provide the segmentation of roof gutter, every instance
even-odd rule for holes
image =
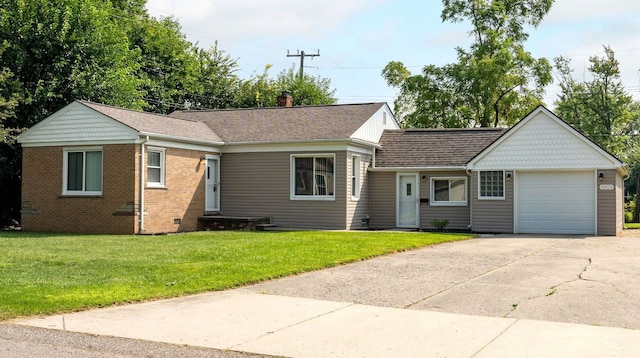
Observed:
[[[192,139],[184,137],[179,137],[149,132],[144,132],[140,131],[139,134],[140,137],[144,137],[158,139],[162,139],[174,141],[178,142],[198,144],[204,145],[208,145],[221,146],[226,144],[223,142]]]
[[[268,145],[297,144],[315,144],[322,143],[329,144],[333,143],[342,144],[346,144],[351,143],[360,145],[365,146],[377,148],[382,148],[382,146],[377,143],[355,138],[347,138],[345,139],[323,139],[301,140],[294,140],[272,141],[255,141],[233,142],[225,142],[224,145],[227,146],[259,145],[263,145],[268,144]]]
[[[431,167],[427,166],[425,167],[377,167],[369,168],[370,171],[388,172],[407,171],[455,171],[466,170],[466,166],[435,166]]]

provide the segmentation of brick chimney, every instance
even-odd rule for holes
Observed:
[[[291,92],[284,90],[286,91],[282,91],[281,95],[277,97],[277,105],[280,107],[292,107],[293,105],[293,98],[290,93]]]

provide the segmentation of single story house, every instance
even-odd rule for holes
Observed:
[[[176,111],[167,116],[118,108],[85,101],[74,101],[19,136],[23,149],[22,230],[97,233],[159,233],[198,230],[200,220],[213,217],[267,217],[272,224],[285,228],[316,229],[434,229],[434,220],[447,221],[447,229],[479,232],[617,235],[623,228],[623,179],[629,174],[625,165],[546,109],[540,106],[510,129],[484,129],[401,130],[387,103],[375,103],[293,107],[289,96],[283,92],[278,107],[225,110]]]

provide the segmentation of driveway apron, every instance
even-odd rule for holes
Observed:
[[[449,243],[373,259],[245,287],[238,289],[252,292],[390,307],[498,317],[521,318],[640,329],[640,256],[640,239],[631,237],[543,237],[498,235],[486,236],[462,242]]]

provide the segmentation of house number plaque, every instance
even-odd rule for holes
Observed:
[[[599,184],[599,189],[602,190],[614,190],[614,185],[612,184],[601,184],[600,186]]]

